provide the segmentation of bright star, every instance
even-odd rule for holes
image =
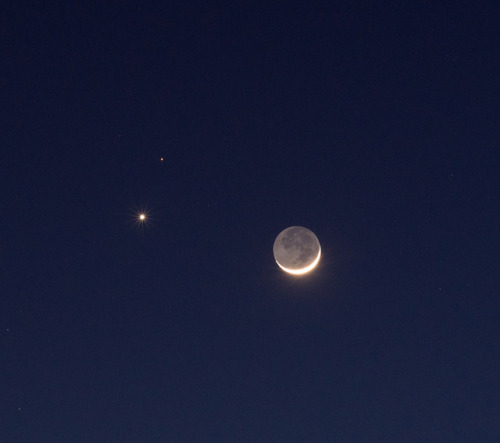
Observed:
[[[151,227],[150,226],[151,222],[150,212],[148,210],[144,209],[136,209],[138,210],[134,211],[133,218],[133,223],[137,226],[142,229]]]

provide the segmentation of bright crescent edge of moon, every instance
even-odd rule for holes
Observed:
[[[321,249],[320,247],[318,254],[318,255],[314,261],[309,265],[301,269],[297,269],[295,270],[289,269],[283,266],[276,260],[276,262],[281,269],[286,272],[295,275],[301,275],[306,273],[312,270],[318,263],[320,259],[321,255]]]

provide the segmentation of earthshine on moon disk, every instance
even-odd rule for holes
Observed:
[[[310,271],[318,264],[321,254],[321,249],[319,241],[313,232],[306,228],[298,226],[293,226],[282,231],[277,237],[274,243],[273,250],[275,259],[279,267],[285,272],[296,275],[301,275]]]

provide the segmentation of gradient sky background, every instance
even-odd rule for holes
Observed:
[[[0,242],[0,442],[387,442],[500,443],[500,271],[499,248],[500,34],[498,2],[448,1],[387,2],[241,1],[95,1],[15,1],[3,8],[1,21]],[[274,261],[271,247],[279,231],[294,224],[309,227],[319,238],[324,256],[315,272],[298,280],[282,273]],[[142,208],[150,212],[151,225],[144,229],[134,224],[134,212]]]

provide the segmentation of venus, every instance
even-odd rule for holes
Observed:
[[[308,229],[300,226],[293,226],[282,231],[277,237],[274,243],[273,250],[275,259],[279,267],[285,272],[296,275],[301,275],[313,270],[320,260],[321,252],[320,244],[315,234]]]

